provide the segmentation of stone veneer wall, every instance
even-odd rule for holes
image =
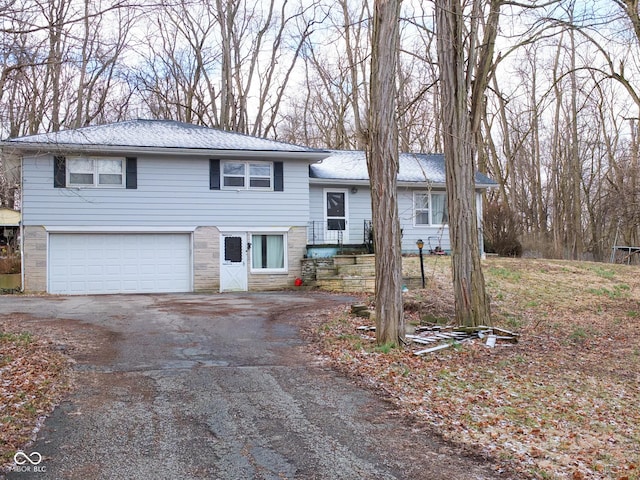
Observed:
[[[314,286],[322,290],[345,292],[360,292],[373,293],[375,289],[375,255],[342,255],[326,258],[306,258],[302,260],[302,278],[306,286]],[[421,277],[403,277],[403,285],[412,290],[421,288]]]
[[[300,261],[306,252],[306,226],[301,227],[292,227],[287,234],[288,272],[280,274],[262,274],[249,272],[248,281],[248,287],[249,291],[265,291],[289,287],[293,286],[295,279],[302,276],[302,270]]]
[[[38,226],[27,226],[23,228],[23,254],[24,290],[26,292],[33,293],[46,292],[47,288],[47,235],[44,227]]]
[[[331,258],[312,258],[303,260],[303,269],[307,277],[304,282],[308,285],[315,286],[323,290],[346,292],[373,292],[375,288],[375,255],[370,254],[362,255],[338,255]]]
[[[194,233],[194,292],[208,291],[218,292],[220,287],[220,231],[215,227],[198,227]],[[31,293],[46,292],[47,286],[47,235],[45,229],[39,226],[25,227],[23,233],[24,237],[23,242],[24,255],[23,266],[25,281],[24,290]],[[294,227],[287,233],[288,247],[288,272],[283,274],[249,274],[248,282],[249,290],[270,290],[292,286],[296,278],[302,276],[302,270],[300,262],[306,251],[306,227]]]
[[[305,284],[309,284],[316,281],[317,277],[317,271],[318,267],[333,267],[333,257],[327,257],[325,258],[304,258],[301,263],[302,270],[301,277]]]
[[[194,291],[198,292],[205,291],[219,291],[220,287],[220,231],[215,227],[199,227],[195,230],[193,239],[194,247]]]
[[[194,291],[199,292],[213,291],[218,292],[220,288],[220,231],[215,227],[198,227],[194,233]],[[302,275],[300,261],[306,251],[306,227],[292,227],[287,234],[288,272],[279,274],[259,274],[248,272],[248,290],[253,291],[265,291],[292,286],[296,278]],[[247,264],[247,269],[251,268]]]

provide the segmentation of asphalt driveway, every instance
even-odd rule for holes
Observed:
[[[0,311],[17,314],[32,329],[61,329],[61,349],[65,348],[64,338],[80,342],[82,348],[69,350],[78,371],[77,389],[47,420],[30,452],[37,452],[44,457],[37,472],[9,472],[8,479],[270,479],[499,479],[487,462],[461,454],[420,427],[399,417],[388,402],[323,365],[306,347],[299,330],[306,313],[351,300],[347,297],[295,292],[261,294],[40,297],[0,296]]]

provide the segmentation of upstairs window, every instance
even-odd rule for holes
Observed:
[[[240,162],[230,161],[222,163],[222,187],[228,189],[252,189],[271,190],[273,185],[273,163],[269,162]]]
[[[414,222],[415,226],[442,225],[448,223],[448,213],[446,193],[440,193],[416,192],[414,195]]]
[[[238,163],[224,162],[223,165],[223,183],[224,187],[238,187],[243,188],[245,187],[246,173],[246,163]]]
[[[249,188],[271,188],[272,180],[271,182],[272,174],[272,167],[270,163],[249,163]]]
[[[66,165],[67,180],[66,185],[69,187],[104,187],[125,188],[125,159],[112,159],[85,157],[75,157],[73,158],[67,158]]]

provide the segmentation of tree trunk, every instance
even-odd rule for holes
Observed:
[[[376,335],[378,344],[391,344],[398,345],[404,341],[404,322],[402,292],[402,268],[400,227],[397,198],[398,148],[398,135],[396,121],[396,83],[397,53],[399,45],[399,0],[376,0],[374,8],[371,66],[369,130],[367,152],[367,162],[371,185],[373,233],[376,256],[375,300],[376,310]]]
[[[570,197],[570,223],[568,235],[569,241],[567,246],[570,259],[577,260],[581,259],[583,250],[582,243],[583,232],[582,225],[582,204],[581,197],[582,167],[580,155],[580,150],[578,128],[579,115],[577,99],[578,93],[578,83],[576,69],[576,52],[575,33],[573,29],[569,31],[571,48],[570,53],[571,68],[570,75],[571,93],[570,134],[571,138],[570,147],[570,186],[571,190]],[[573,9],[570,17],[573,21]]]
[[[436,17],[438,57],[441,75],[441,114],[443,125],[445,164],[449,211],[456,321],[459,325],[473,326],[490,324],[489,302],[485,292],[484,276],[481,268],[475,196],[475,171],[473,159],[475,152],[474,144],[475,138],[471,125],[466,78],[464,39],[465,30],[462,4],[457,0],[436,0]]]

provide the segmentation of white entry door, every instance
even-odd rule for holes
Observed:
[[[248,275],[247,252],[246,233],[231,233],[221,235],[220,292],[235,291],[248,291]]]
[[[348,191],[346,190],[324,190],[325,206],[325,239],[326,243],[348,243],[348,207],[347,203],[348,197]]]

